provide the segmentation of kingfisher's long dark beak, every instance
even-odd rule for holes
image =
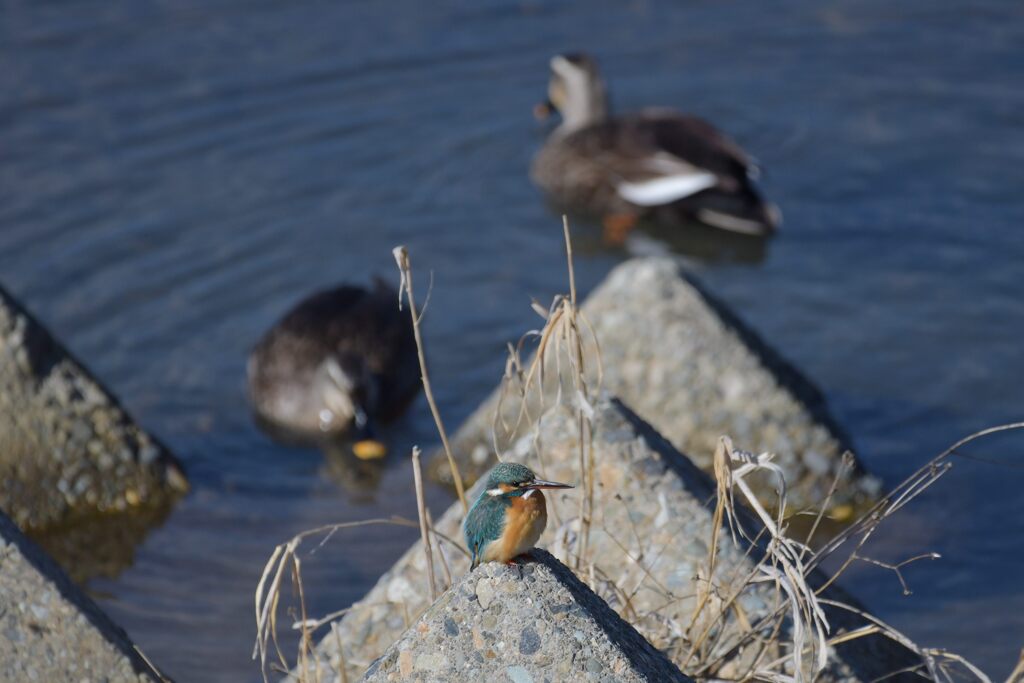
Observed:
[[[537,479],[534,479],[533,481],[525,485],[524,488],[531,489],[559,489],[574,488],[573,485]]]

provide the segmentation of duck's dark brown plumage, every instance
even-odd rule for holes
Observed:
[[[353,381],[349,393],[355,404],[363,407],[370,417],[390,418],[396,415],[416,393],[420,385],[415,342],[408,315],[398,310],[396,292],[381,283],[371,290],[345,285],[316,293],[301,302],[283,316],[254,347],[249,359],[249,389],[254,408],[261,419],[279,427],[300,432],[342,432],[349,428],[348,416],[341,415],[334,421],[324,420],[323,410],[333,410],[322,394],[325,383],[333,391],[340,391],[337,382],[327,381],[339,368]]]
[[[751,158],[736,144],[704,120],[665,109],[649,109],[625,116],[609,116],[596,64],[588,57],[577,55],[552,59],[553,75],[549,93],[564,119],[536,156],[530,172],[534,180],[560,207],[603,217],[626,214],[692,219],[740,232],[771,233],[778,221],[778,210],[764,201],[752,179],[757,170]],[[665,201],[632,202],[623,186],[641,187],[653,181],[678,179],[684,186],[689,178],[699,189]]]

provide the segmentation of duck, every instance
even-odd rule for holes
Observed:
[[[598,217],[604,225],[606,237],[623,237],[641,218],[676,223],[693,221],[715,228],[748,235],[765,236],[776,232],[782,219],[778,208],[764,199],[755,182],[760,171],[753,158],[738,145],[703,119],[665,108],[648,108],[615,117],[610,111],[606,88],[595,60],[585,53],[567,53],[551,57],[548,99],[534,109],[538,119],[557,111],[561,119],[536,155],[531,166],[530,177],[554,203],[565,210]]]
[[[310,438],[320,440],[351,439],[354,454],[361,459],[376,459],[386,455],[386,447],[375,437],[377,421],[395,418],[417,393],[420,386],[417,348],[410,318],[398,309],[398,293],[380,280],[370,289],[347,283],[312,294],[295,305],[260,338],[249,354],[247,366],[248,396],[258,423],[270,431],[301,439]]]

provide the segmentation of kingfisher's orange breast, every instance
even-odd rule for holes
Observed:
[[[496,545],[498,550],[496,560],[506,562],[534,547],[546,525],[547,518],[545,497],[540,490],[533,490],[529,494],[513,498],[510,506],[506,511],[506,523],[501,537]]]

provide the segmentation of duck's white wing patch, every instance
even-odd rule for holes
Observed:
[[[622,198],[639,206],[657,206],[673,202],[714,186],[717,181],[716,176],[709,172],[698,171],[672,175],[664,175],[637,182],[623,181],[616,186],[617,191]]]
[[[648,156],[643,163],[644,170],[652,175],[642,180],[621,180],[616,187],[618,193],[626,200],[639,206],[657,206],[673,202],[714,186],[717,181],[716,176],[710,172],[695,166],[676,156],[662,150]]]

